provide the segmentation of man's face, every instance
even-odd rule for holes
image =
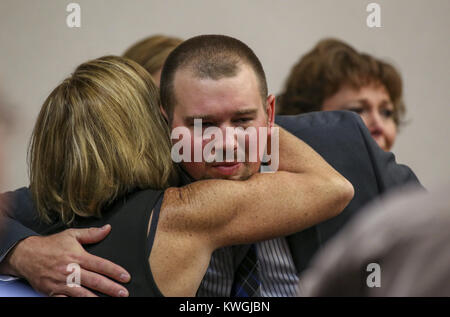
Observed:
[[[176,103],[171,124],[171,129],[183,126],[191,130],[191,153],[194,153],[194,119],[202,119],[203,130],[209,127],[218,127],[223,133],[223,149],[215,149],[224,151],[231,149],[237,151],[236,138],[225,133],[227,128],[241,127],[245,129],[253,126],[257,131],[258,144],[261,135],[264,147],[267,143],[267,137],[259,133],[259,127],[269,128],[273,126],[275,97],[271,95],[266,100],[262,100],[257,79],[253,70],[248,65],[243,65],[235,77],[226,77],[216,80],[208,78],[200,79],[194,76],[191,71],[182,69],[176,72],[174,82]],[[248,139],[246,137],[246,162],[237,162],[236,158],[231,162],[215,162],[209,163],[204,161],[196,162],[191,158],[191,162],[181,162],[183,168],[195,179],[221,178],[239,180],[246,179],[258,171],[261,163],[259,155],[256,161],[249,161],[247,152],[249,148]],[[203,140],[202,144],[202,150],[208,141]],[[267,104],[265,110],[263,103]]]

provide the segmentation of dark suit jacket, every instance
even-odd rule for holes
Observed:
[[[332,166],[352,183],[356,192],[353,199],[340,215],[303,231],[287,237],[294,262],[299,272],[303,271],[315,254],[324,243],[336,234],[338,230],[366,204],[378,196],[400,185],[413,182],[420,185],[418,180],[409,167],[396,163],[394,155],[390,152],[383,151],[373,139],[365,125],[357,114],[349,111],[335,111],[331,112],[319,112],[293,116],[280,116],[276,118],[276,123],[283,127],[307,143],[316,151]]]
[[[299,272],[304,270],[313,256],[324,243],[331,237],[366,203],[383,193],[397,186],[410,182],[419,182],[413,172],[408,167],[395,163],[394,154],[382,151],[373,139],[359,116],[349,111],[336,111],[334,112],[320,112],[294,116],[280,116],[275,119],[278,124],[306,142],[320,154],[323,158],[352,183],[355,189],[354,199],[340,215],[332,219],[293,235],[287,238],[295,264]],[[3,208],[6,219],[3,224],[3,238],[0,237],[0,258],[16,242],[30,235],[35,231],[40,232],[45,225],[38,221],[31,197],[27,187],[11,192],[3,194],[3,200],[8,199]]]

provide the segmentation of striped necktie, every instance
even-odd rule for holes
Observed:
[[[231,292],[231,297],[257,297],[261,296],[260,288],[261,282],[259,276],[259,262],[257,256],[256,244],[252,244],[249,249],[246,255],[241,262],[238,267],[236,272]]]

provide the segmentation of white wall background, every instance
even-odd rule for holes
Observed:
[[[398,161],[411,166],[426,187],[450,179],[449,125],[450,121],[450,39],[450,0],[380,0],[376,1],[356,0],[225,0],[126,0],[32,0],[0,0],[0,103],[13,110],[14,120],[3,149],[4,155],[3,177],[0,187],[0,192],[28,184],[26,157],[27,145],[37,115],[44,100],[54,87],[81,62],[107,54],[120,54],[134,42],[149,35],[159,33],[187,38],[198,34],[219,33],[237,37],[249,45],[260,58],[265,68],[271,93],[278,93],[292,65],[321,38],[331,36],[341,38],[359,49],[391,61],[401,70],[405,84],[405,98],[410,122],[401,132],[393,149]],[[66,7],[71,1],[81,5],[81,28],[67,28],[66,23]],[[382,28],[368,28],[366,7],[371,1],[381,5]]]

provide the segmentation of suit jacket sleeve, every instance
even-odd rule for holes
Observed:
[[[299,272],[303,271],[319,248],[331,238],[363,207],[369,202],[396,187],[411,183],[420,184],[417,178],[409,167],[397,163],[393,154],[382,150],[373,139],[360,117],[356,114],[349,111],[326,111],[294,116],[277,116],[277,123],[307,143],[321,155],[324,159],[353,184],[355,191],[355,195],[353,199],[340,215],[288,237],[288,241],[294,261]]]
[[[30,236],[38,235],[37,231],[43,225],[39,220],[30,192],[28,188],[23,187],[15,191],[3,193],[0,197],[0,263],[14,245],[20,241]]]

